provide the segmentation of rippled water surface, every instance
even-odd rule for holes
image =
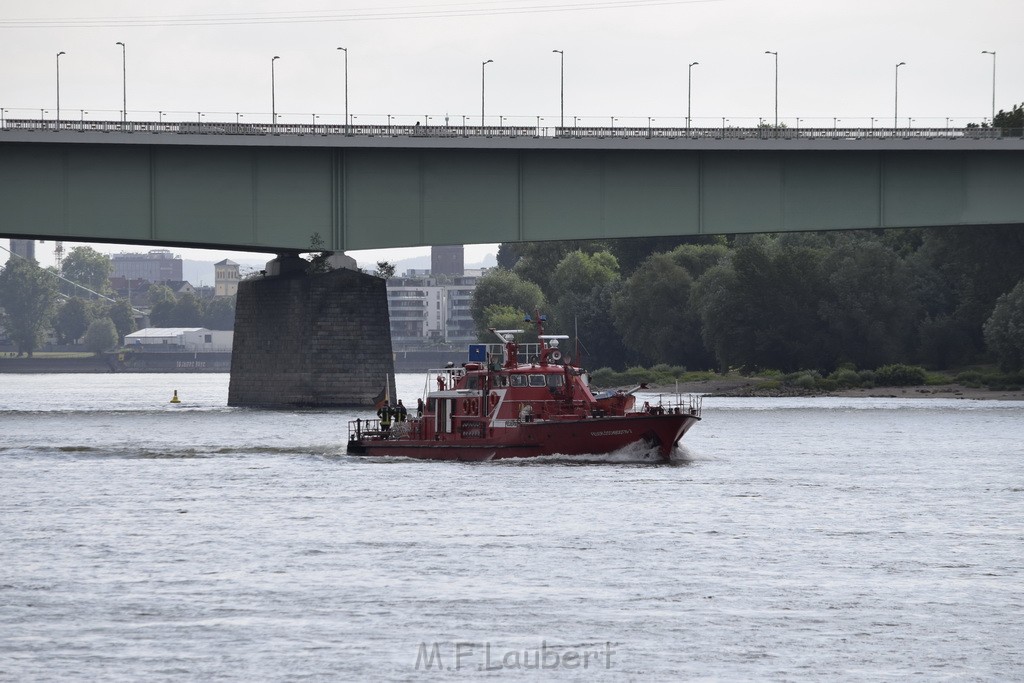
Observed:
[[[548,677],[603,680],[1020,680],[1024,675],[1024,403],[935,399],[711,399],[673,466],[646,465],[642,453],[625,453],[583,466],[560,460],[469,464],[357,459],[344,454],[347,421],[369,411],[271,412],[226,408],[227,375],[0,375],[0,679],[15,681],[307,681],[419,679],[443,665],[455,679]],[[401,396],[412,404],[424,385],[421,375],[399,376]],[[176,388],[184,404],[167,403]]]

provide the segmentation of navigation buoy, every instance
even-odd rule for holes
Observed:
[[[169,403],[176,404],[177,404],[181,402],[178,396],[178,394],[177,390],[174,390],[172,398]]]

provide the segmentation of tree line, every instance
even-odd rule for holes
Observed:
[[[549,330],[578,336],[584,363],[590,368],[666,364],[698,369],[778,370],[786,373],[809,368],[830,372],[840,367],[875,368],[896,363],[914,363],[938,370],[995,361],[1006,371],[1019,371],[1024,363],[1024,225],[804,233],[501,244],[496,268],[479,281],[471,310],[482,340],[489,340],[488,328],[521,328],[524,313],[539,309],[549,314]]]
[[[60,278],[55,268],[44,269],[21,258],[12,258],[0,272],[0,320],[18,352],[30,355],[41,346],[47,334],[52,332],[59,344],[74,344],[81,340],[89,351],[100,352],[114,348],[129,334],[136,330],[136,312],[126,299],[113,299],[109,279],[112,267],[109,258],[89,247],[77,247],[69,252],[62,265]],[[233,329],[234,297],[205,301],[187,292],[178,297],[167,285],[150,285],[146,292],[151,325],[158,327],[206,327],[210,329]]]

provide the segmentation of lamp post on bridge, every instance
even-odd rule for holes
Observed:
[[[56,56],[56,119],[58,123],[58,127],[59,129],[60,113],[60,56],[65,55],[65,51],[59,51]]]
[[[687,137],[690,133],[691,121],[691,97],[692,91],[691,87],[692,81],[692,67],[700,63],[695,61],[688,65],[688,79],[687,102],[687,116],[686,121]]]
[[[276,127],[276,94],[275,71],[275,61],[279,59],[279,56],[273,56],[271,62],[272,86],[272,125]]]
[[[898,69],[906,64],[905,62],[901,62],[895,65],[895,83],[894,106],[894,132],[898,125]]]
[[[481,135],[483,131],[485,119],[485,69],[487,64],[494,62],[491,58],[482,63],[481,90]]]
[[[775,85],[774,89],[775,95],[775,108],[774,106],[775,114],[774,125],[777,130],[778,126],[778,51],[765,51],[765,54],[769,54],[774,56],[775,64]]]
[[[981,54],[990,54],[992,57],[992,102],[991,117],[992,125],[994,128],[995,106],[996,82],[996,51],[983,50]]]
[[[345,117],[346,125],[348,125],[349,117],[348,88],[348,69],[347,48],[343,47],[336,47],[337,50],[343,51],[344,55],[344,91],[345,113]],[[346,135],[350,134],[350,130],[346,130]]]
[[[123,128],[126,123],[126,115],[127,117],[126,108],[126,47],[124,42],[119,41],[115,44],[122,46],[122,126]]]
[[[564,51],[556,49],[551,52],[560,54],[561,67],[560,72],[560,127],[564,129]]]

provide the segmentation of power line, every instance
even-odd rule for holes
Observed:
[[[115,17],[72,17],[55,19],[37,18],[32,19],[0,20],[0,28],[102,28],[135,27],[212,26],[397,20],[551,13],[636,8],[720,2],[725,0],[589,0],[582,2],[571,2],[552,5],[534,4],[521,1],[506,5],[498,2],[444,3],[420,7],[408,5],[385,8],[361,8],[345,11],[323,11],[244,13]]]
[[[17,253],[12,251],[6,247],[0,246],[0,248],[7,252],[11,255],[22,259],[41,270],[45,273],[53,275],[59,279],[78,288],[86,291],[94,295],[111,303],[118,303],[118,301],[73,281],[50,269],[44,268],[37,263]],[[146,313],[128,304],[131,310],[142,315]]]

